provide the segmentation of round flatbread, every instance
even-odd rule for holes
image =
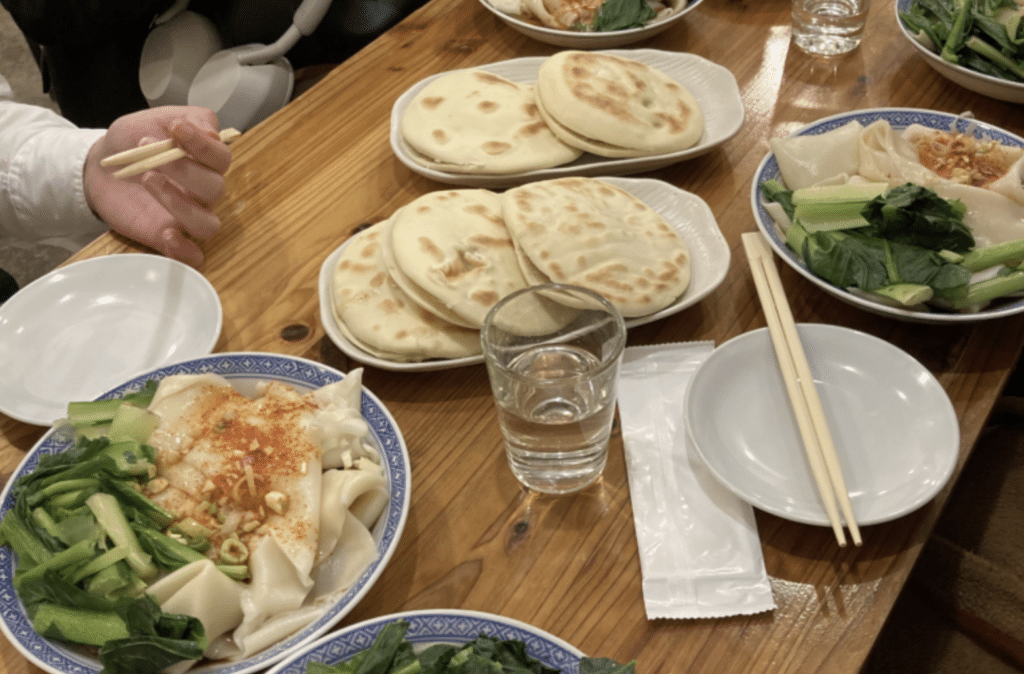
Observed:
[[[434,79],[416,95],[405,110],[400,122],[401,135],[414,160],[428,167],[455,173],[476,174],[510,174],[548,168],[570,162],[581,156],[581,151],[564,143],[548,128],[537,108],[533,85],[514,82],[483,70],[460,70]]]
[[[530,183],[509,190],[503,194],[503,216],[521,254],[530,260],[526,272],[533,283],[540,281],[538,274],[543,274],[545,282],[563,283],[585,287],[604,295],[626,318],[646,315],[663,309],[683,295],[689,285],[691,273],[691,258],[686,241],[659,213],[626,191],[599,179],[573,177]]]
[[[511,237],[502,217],[502,201],[500,195],[484,189],[443,190],[425,194],[399,210],[390,221],[386,231],[384,248],[385,261],[392,276],[403,290],[426,310],[459,325],[479,329],[488,310],[502,297],[527,285],[517,263]]]
[[[699,103],[684,86],[665,73],[644,63],[604,53],[567,50],[556,53],[541,64],[535,88],[540,113],[554,133],[566,143],[583,150],[608,157],[642,156],[677,152],[694,146],[703,135],[704,119]]]
[[[345,337],[359,348],[376,357],[397,362],[416,362],[437,358],[457,358],[477,355],[482,351],[478,331],[456,326],[425,310],[407,296],[389,275],[384,262],[381,241],[387,222],[381,222],[357,233],[343,249],[333,273],[331,303],[338,328]]]

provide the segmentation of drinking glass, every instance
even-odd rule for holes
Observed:
[[[869,0],[792,0],[792,38],[794,43],[804,51],[811,54],[825,56],[834,56],[849,52],[856,48],[862,40],[868,11]]]
[[[613,305],[596,292],[563,284],[545,284],[522,289],[500,300],[487,314],[481,332],[484,355],[511,471],[524,486],[540,492],[559,494],[580,490],[594,482],[604,470],[615,407],[617,378],[626,335],[623,318]]]

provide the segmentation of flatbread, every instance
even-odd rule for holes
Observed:
[[[515,82],[481,70],[472,69],[451,72],[432,81],[414,97],[405,111],[400,122],[401,135],[414,160],[429,167],[454,173],[475,174],[510,174],[548,168],[571,162],[583,153],[560,140],[548,127],[537,110],[533,85]]]
[[[663,309],[684,294],[690,283],[692,259],[686,241],[661,215],[628,192],[599,179],[573,177],[530,183],[508,190],[502,197],[503,218],[520,252],[531,264],[525,273],[536,283],[542,273],[546,281],[581,286],[601,294],[626,317],[643,316]]]
[[[426,310],[459,325],[479,330],[489,309],[504,296],[528,285],[517,264],[511,237],[502,217],[502,200],[500,195],[485,189],[459,189],[433,192],[423,195],[399,210],[389,222],[386,230],[384,250],[388,270],[399,286]]]
[[[541,63],[535,87],[540,113],[554,133],[566,143],[585,151],[608,157],[642,156],[677,152],[694,146],[703,135],[704,117],[698,101],[684,86],[662,71],[641,62],[604,53],[567,50],[555,54]]]
[[[387,221],[376,224],[356,234],[342,251],[332,277],[332,308],[339,330],[358,347],[376,357],[398,362],[416,362],[436,358],[457,358],[478,355],[481,351],[479,332],[454,325],[425,310],[407,296],[389,275],[384,260],[381,242]]]

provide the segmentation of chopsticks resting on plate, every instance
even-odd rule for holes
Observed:
[[[752,272],[757,292],[765,314],[768,327],[814,478],[839,545],[844,548],[847,542],[839,512],[840,508],[855,545],[860,546],[862,541],[827,422],[780,278],[771,252],[760,233],[749,232],[742,235],[742,240]]]
[[[130,177],[158,167],[188,155],[182,148],[176,146],[173,138],[160,141],[140,146],[105,158],[101,160],[101,166],[125,166],[114,173],[114,177],[123,178]],[[242,134],[232,127],[221,131],[219,135],[222,141],[229,144]]]

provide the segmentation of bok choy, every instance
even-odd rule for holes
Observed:
[[[946,201],[926,187],[908,184],[880,191],[874,186],[835,186],[789,191],[774,181],[761,185],[765,200],[778,203],[790,219],[785,238],[787,246],[797,254],[812,273],[835,286],[863,294],[882,302],[910,308],[925,304],[956,311],[970,310],[1007,295],[1024,292],[1024,239],[976,249],[972,230],[963,223],[964,207],[959,201]]]
[[[36,469],[19,477],[10,490],[15,502],[0,521],[0,544],[9,546],[18,555],[13,584],[37,632],[45,637],[95,647],[106,674],[157,672],[178,661],[200,659],[207,645],[202,623],[194,617],[166,614],[145,591],[146,585],[161,574],[203,557],[199,550],[170,535],[173,515],[144,496],[144,486],[154,473],[155,450],[145,443],[155,423],[146,408],[156,388],[154,382],[123,400],[69,404],[69,424],[80,431],[69,450],[41,456]]]

